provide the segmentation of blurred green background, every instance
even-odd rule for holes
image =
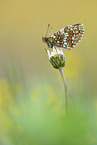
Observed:
[[[22,67],[25,78],[29,79],[35,78],[39,80],[41,78],[45,80],[49,80],[51,84],[53,82],[57,84],[61,85],[60,79],[58,74],[59,72],[54,70],[49,62],[44,48],[48,46],[42,42],[42,36],[45,36],[48,24],[50,23],[53,29],[51,31],[49,35],[52,35],[53,33],[66,26],[78,23],[83,23],[85,28],[84,36],[82,40],[73,50],[69,51],[64,49],[64,51],[66,58],[66,66],[64,69],[64,73],[69,87],[70,86],[74,89],[79,86],[84,90],[86,96],[91,97],[96,96],[97,90],[97,58],[96,38],[97,26],[97,0],[80,0],[82,1],[74,0],[68,0],[70,1],[62,0],[58,1],[54,0],[50,0],[48,1],[44,0],[38,1],[40,0],[0,0],[0,69],[0,76],[4,78],[4,73],[3,68],[5,64],[12,62],[12,60],[18,60]],[[70,81],[70,85],[69,84]]]
[[[97,102],[96,98],[97,94],[97,52],[96,43],[97,21],[97,0],[68,0],[70,1],[62,0],[59,1],[55,0],[48,0],[50,1],[42,0],[0,0],[0,144],[7,145],[80,145],[97,145]],[[59,71],[54,69],[49,62],[45,49],[48,46],[42,42],[42,36],[45,36],[47,29],[47,25],[51,23],[52,29],[49,35],[68,25],[76,24],[78,23],[83,23],[85,31],[83,38],[79,44],[73,50],[63,50],[66,57],[66,65],[63,69],[67,84],[68,90],[69,113],[68,117],[66,116],[65,103],[64,99],[65,95],[62,79]]]

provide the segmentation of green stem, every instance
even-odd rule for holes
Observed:
[[[65,92],[65,102],[66,110],[66,114],[68,111],[68,105],[67,92],[67,87],[66,82],[63,71],[62,66],[59,70],[61,74],[64,84]]]

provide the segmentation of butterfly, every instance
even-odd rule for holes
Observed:
[[[71,25],[65,27],[54,33],[52,36],[48,37],[47,36],[49,32],[52,28],[52,27],[49,29],[50,24],[48,24],[48,27],[47,32],[45,37],[42,37],[43,42],[47,44],[49,46],[47,47],[53,48],[53,46],[58,47],[64,48],[67,49],[71,49],[73,48],[79,43],[83,36],[84,32],[84,25],[80,23],[79,24]]]

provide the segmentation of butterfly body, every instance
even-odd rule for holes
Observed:
[[[68,49],[74,48],[79,42],[81,40],[84,33],[84,28],[83,24],[74,24],[76,25],[71,25],[63,28],[56,32],[50,37],[42,37],[43,42],[44,42],[49,46],[47,47],[53,48],[53,46],[59,47],[63,48]]]
[[[54,44],[53,43],[50,39],[50,37],[42,37],[43,42],[47,44],[49,46],[47,47],[53,48]]]

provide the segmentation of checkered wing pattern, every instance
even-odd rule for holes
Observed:
[[[50,37],[50,41],[54,46],[61,47],[66,49],[70,49],[73,48],[79,43],[83,36],[84,32],[84,28],[83,24],[74,24],[76,25],[71,25],[63,28],[56,32]]]

